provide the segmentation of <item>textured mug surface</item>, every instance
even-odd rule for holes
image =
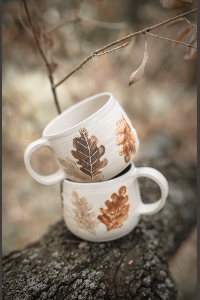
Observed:
[[[66,180],[63,181],[63,190],[62,194],[63,200],[63,216],[68,229],[75,235],[85,240],[95,242],[102,242],[117,239],[127,234],[132,231],[139,221],[141,215],[146,214],[153,214],[159,211],[164,206],[168,193],[168,184],[166,179],[158,170],[149,167],[135,168],[133,162],[127,169],[125,173],[113,179],[107,181],[91,183],[79,183]],[[161,189],[161,198],[156,202],[149,204],[144,204],[142,201],[137,177],[148,177],[155,181]]]
[[[43,131],[42,138],[31,143],[25,150],[24,157],[26,168],[35,180],[43,184],[50,185],[61,181],[66,178],[78,182],[96,182],[110,179],[126,168],[131,162],[138,150],[139,144],[137,133],[126,113],[118,102],[111,93],[104,92],[88,98],[74,105],[59,115],[48,124]],[[32,153],[38,149],[45,146],[50,148],[59,167],[58,171],[51,175],[43,176],[34,171],[31,165],[30,160]]]

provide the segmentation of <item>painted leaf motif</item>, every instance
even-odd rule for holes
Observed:
[[[81,182],[86,182],[91,181],[90,177],[82,172],[81,171],[79,167],[74,161],[67,157],[64,159],[59,158],[60,163],[65,167],[65,170],[66,174],[71,176],[74,181]]]
[[[116,140],[116,145],[121,147],[119,151],[119,155],[124,157],[125,162],[128,163],[131,159],[131,155],[136,153],[136,148],[135,144],[136,140],[132,132],[131,133],[131,128],[125,119],[123,115],[122,118],[116,123],[118,127],[115,132],[116,136],[117,134],[118,136]]]
[[[97,148],[98,139],[94,136],[88,137],[88,133],[86,129],[84,128],[83,128],[79,130],[80,136],[73,139],[73,145],[76,150],[72,150],[71,152],[74,158],[77,159],[77,164],[81,166],[80,169],[84,174],[88,175],[91,179],[93,181],[97,175],[101,174],[103,175],[101,171],[99,170],[101,169],[107,165],[108,161],[105,157],[101,162],[100,159],[104,154],[105,152],[105,148],[102,144],[98,147]]]
[[[72,197],[71,201],[75,208],[73,209],[74,217],[75,222],[78,227],[86,230],[95,235],[96,234],[96,230],[99,224],[99,221],[95,218],[95,214],[92,210],[93,204],[87,201],[88,200],[84,197],[79,197],[76,191],[73,191],[72,193]]]
[[[112,201],[108,200],[105,201],[105,206],[106,204],[107,208],[108,209],[100,208],[102,215],[99,215],[98,218],[101,222],[105,224],[107,228],[107,232],[115,228],[119,228],[123,226],[123,222],[128,218],[128,213],[130,205],[131,204],[127,204],[128,199],[128,195],[124,195],[126,194],[126,188],[127,187],[123,186],[118,190],[118,196],[115,192],[111,195]]]

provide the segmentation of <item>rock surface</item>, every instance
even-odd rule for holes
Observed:
[[[3,300],[10,300],[22,299],[27,300],[38,299],[42,300],[49,299],[55,300],[68,299],[76,299],[80,300],[87,299],[122,299],[175,300],[177,296],[177,289],[169,270],[168,263],[169,259],[176,251],[196,223],[196,170],[195,166],[165,158],[161,158],[153,161],[149,160],[138,162],[137,166],[149,166],[160,170],[166,177],[169,183],[169,194],[165,207],[158,213],[151,216],[142,216],[138,225],[131,233],[120,239],[105,243],[91,243],[80,240],[70,233],[62,220],[50,228],[46,235],[39,241],[26,247],[23,251],[16,251],[3,258]],[[159,198],[159,188],[148,179],[141,179],[140,184],[143,201],[148,202]]]

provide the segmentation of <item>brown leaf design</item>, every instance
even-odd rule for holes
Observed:
[[[67,173],[66,174],[71,176],[74,181],[82,182],[86,182],[91,181],[90,177],[82,172],[81,171],[79,167],[74,161],[67,157],[65,159],[59,158],[58,159],[62,165],[67,169],[63,170]]]
[[[78,160],[76,163],[81,166],[80,169],[82,172],[90,177],[92,181],[94,180],[96,176],[98,177],[99,174],[103,175],[101,171],[99,170],[101,169],[107,165],[108,161],[105,157],[101,162],[100,159],[104,154],[105,152],[105,147],[102,145],[98,147],[97,148],[98,139],[94,136],[88,137],[88,133],[86,129],[84,128],[83,128],[79,130],[80,136],[73,139],[73,145],[76,150],[72,150],[71,152],[74,158]]]
[[[122,114],[122,118],[116,123],[118,127],[115,132],[116,135],[119,135],[116,140],[116,145],[119,146],[121,145],[122,146],[119,151],[119,155],[124,157],[125,162],[128,163],[131,159],[131,155],[136,153],[136,149],[135,144],[136,140],[132,132],[131,133],[131,128],[125,119],[123,115]]]
[[[118,195],[115,193],[112,194],[111,197],[113,201],[107,200],[105,202],[106,207],[107,205],[107,209],[101,208],[100,209],[102,215],[99,215],[98,218],[101,222],[105,224],[107,228],[107,232],[115,228],[119,228],[123,226],[123,222],[128,218],[128,213],[130,205],[131,204],[126,204],[128,200],[128,195],[124,195],[126,194],[126,188],[127,187],[123,186],[118,190]]]
[[[92,211],[91,210],[93,206],[92,203],[88,202],[86,198],[84,197],[79,197],[76,191],[73,191],[72,193],[72,197],[71,201],[72,203],[75,207],[73,210],[75,216],[74,217],[75,222],[78,227],[86,230],[90,232],[95,235],[96,230],[99,224],[99,222],[95,217],[95,213]]]

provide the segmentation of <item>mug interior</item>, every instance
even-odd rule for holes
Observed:
[[[45,128],[43,132],[43,136],[52,136],[67,130],[72,127],[79,124],[80,126],[80,123],[96,113],[109,101],[111,97],[111,93],[103,93],[105,94],[100,94],[86,99],[74,105],[62,113],[50,122]]]

